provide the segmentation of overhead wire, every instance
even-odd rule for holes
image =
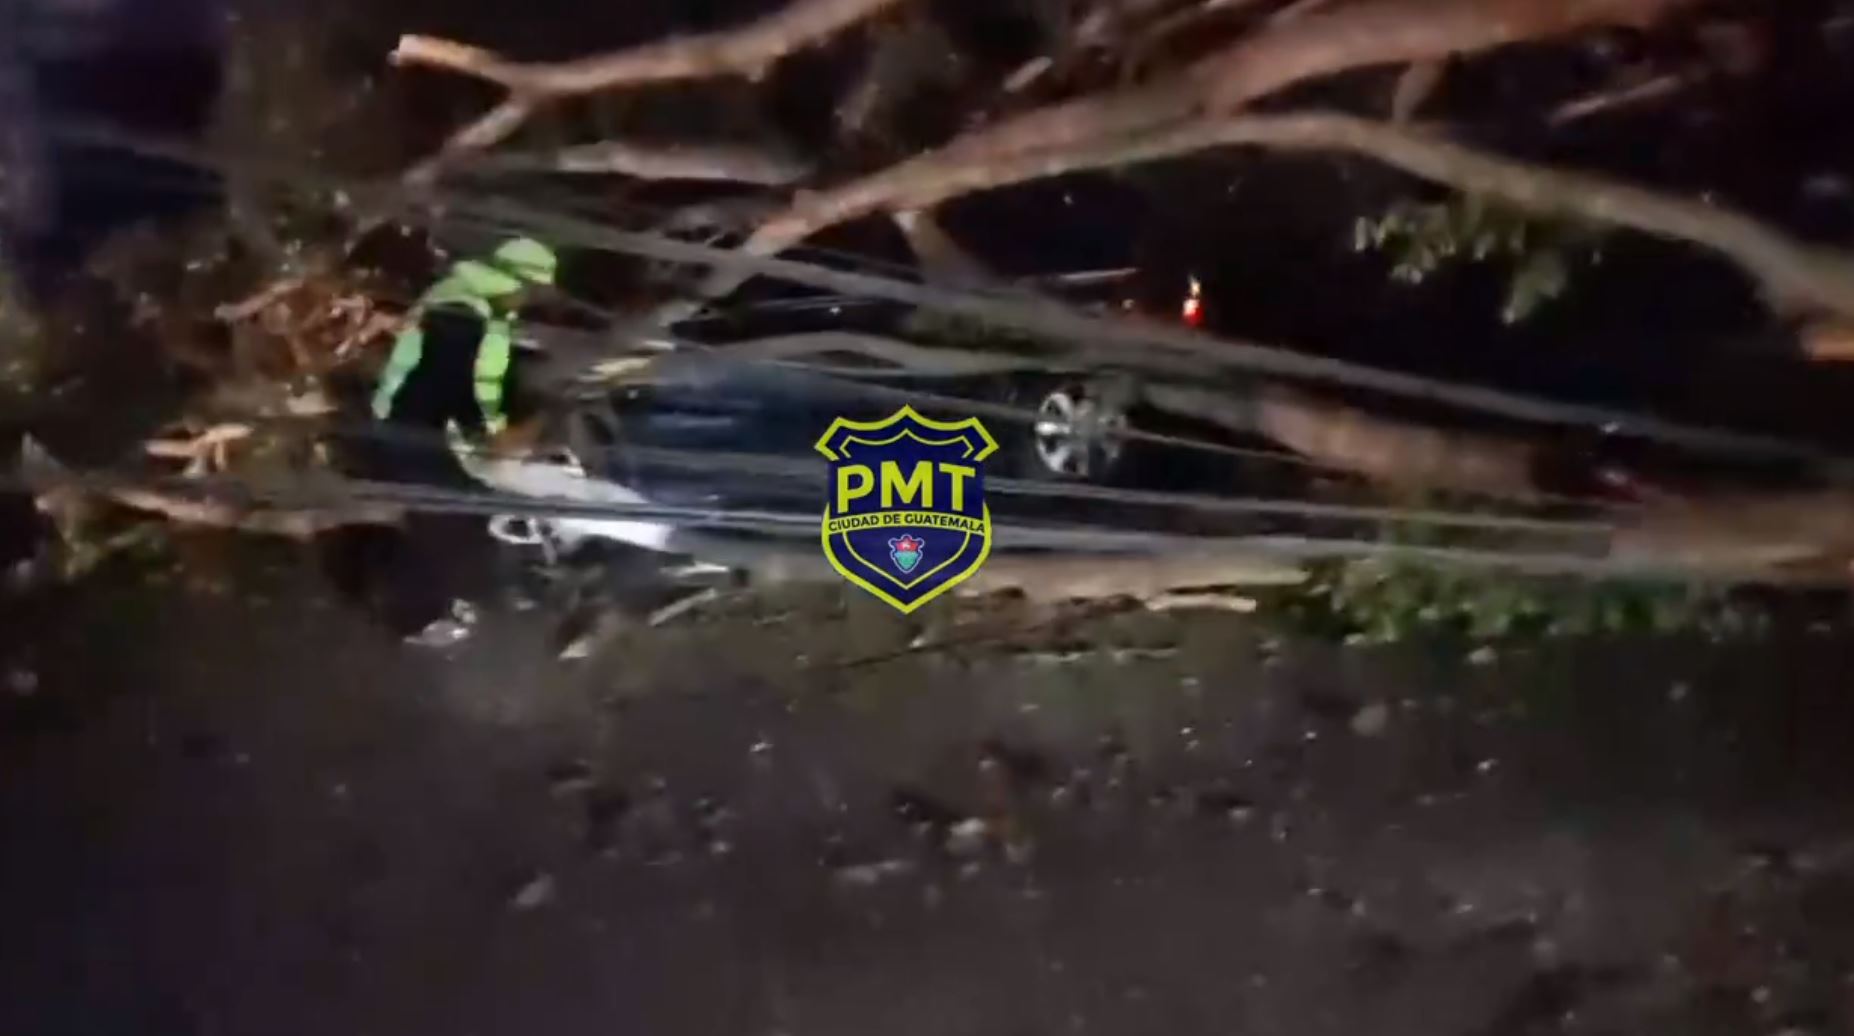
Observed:
[[[1845,474],[1844,461],[1815,448],[1758,435],[1680,425],[1603,408],[1566,404],[1369,368],[1249,344],[1223,342],[1171,328],[1131,327],[1072,312],[1020,293],[942,287],[788,258],[761,258],[668,237],[596,225],[586,219],[508,201],[445,193],[446,220],[500,230],[542,232],[559,243],[723,269],[743,269],[806,286],[989,320],[1040,336],[1091,341],[1124,361],[1141,359],[1125,350],[1142,345],[1185,355],[1203,355],[1211,346],[1231,350],[1214,361],[1233,369],[1342,384],[1412,398],[1444,402],[1493,415],[1556,425],[1576,425],[1733,456],[1811,462]],[[1530,533],[1598,536],[1614,527],[1597,522],[1134,490],[1118,487],[1034,483],[1005,478],[992,480],[999,494],[1158,506],[1181,506],[1201,511]],[[381,502],[468,513],[523,513],[670,521],[708,528],[816,535],[816,514],[576,502],[383,483],[347,482],[342,491],[353,502]],[[1496,551],[1481,559],[1472,548],[1412,548],[1352,538],[1327,539],[1275,536],[1231,541],[1294,553],[1426,552],[1476,563],[1518,564],[1527,554]],[[1165,533],[1041,527],[1034,543],[1062,543],[1064,549],[1126,549],[1225,542]],[[1146,432],[1146,442],[1337,471],[1345,469],[1288,453],[1256,450]],[[1640,565],[1592,553],[1536,555],[1546,567],[1607,566],[1618,572]],[[975,401],[876,386],[823,374],[862,390],[890,391],[916,401],[972,407]],[[639,455],[660,462],[716,467],[717,455],[693,450]],[[274,489],[226,489],[226,499],[262,501]],[[185,492],[217,491],[190,480]],[[1008,418],[1023,421],[1026,411],[1018,407]],[[770,361],[793,370],[804,366]]]
[[[1347,558],[1403,559],[1473,568],[1494,568],[1536,575],[1595,576],[1693,582],[1745,580],[1777,582],[1786,580],[1755,564],[1720,565],[1701,571],[1678,559],[1619,556],[1605,549],[1540,550],[1398,543],[1394,541],[1285,535],[1199,536],[1141,530],[1106,530],[1090,527],[1006,523],[994,527],[994,537],[1005,550],[1052,551],[1141,556],[1254,556],[1296,561]],[[35,480],[31,488],[41,491],[53,485],[100,491],[136,489],[231,502],[247,507],[269,506],[297,510],[357,504],[391,506],[448,514],[576,517],[594,519],[673,522],[680,529],[769,534],[776,538],[765,547],[777,551],[777,539],[808,539],[817,534],[817,514],[797,511],[732,511],[671,505],[551,500],[504,492],[349,480],[337,493],[294,486],[258,485],[222,477],[153,480],[106,472],[72,472]]]
[[[754,359],[729,355],[727,346],[695,341],[684,336],[659,336],[684,350],[705,352],[722,362],[743,365],[755,364],[776,367],[828,380],[834,385],[869,397],[962,408],[979,415],[1028,423],[1038,419],[1034,411],[994,402],[874,384],[833,372],[821,371],[801,362]],[[1350,475],[1351,471],[1333,463],[1319,461],[1289,451],[1246,447],[1128,427],[1118,434],[1125,440],[1234,458],[1255,460],[1338,475]],[[826,299],[777,300],[755,304],[750,309],[773,309],[781,302],[796,304],[792,308],[842,304],[843,296]],[[623,318],[619,311],[574,299],[573,307],[611,321]],[[195,195],[211,195],[216,189],[195,177],[184,177],[184,183]],[[1534,501],[1600,506],[1587,501],[1541,494]],[[381,297],[404,306],[411,304],[411,298],[387,294]],[[876,377],[884,372],[872,370],[866,373]],[[907,375],[908,371],[894,371],[898,375]]]
[[[1161,356],[1285,378],[1344,386],[1413,400],[1441,404],[1502,418],[1557,427],[1577,427],[1744,459],[1809,463],[1843,482],[1854,478],[1854,464],[1825,450],[1767,435],[1694,426],[1613,408],[1548,400],[1493,388],[1385,370],[1271,346],[1219,339],[1184,329],[1109,321],[1023,294],[935,286],[684,241],[655,233],[624,230],[508,200],[446,190],[437,192],[444,220],[463,218],[503,230],[543,234],[563,246],[606,250],[878,298],[974,318],[1060,341],[1072,340],[1097,354],[1150,364]],[[220,159],[198,149],[95,126],[54,126],[54,134],[166,157],[216,170],[229,164],[284,180],[331,180],[296,170],[279,170],[248,158]],[[419,197],[400,184],[349,183],[346,190],[411,220],[437,218],[418,211]]]
[[[1196,497],[1138,492],[1063,483],[1061,487],[1003,480],[998,483],[1000,491],[1008,494],[1069,497],[1164,506],[1185,506],[1208,511],[1281,512],[1283,501],[1238,500],[1201,494]],[[1009,420],[1032,423],[1038,419],[1034,411],[986,401],[907,390],[813,372],[801,364],[770,361],[779,366],[825,378],[837,387],[873,397],[951,406]],[[1282,450],[1259,450],[1133,428],[1125,431],[1128,440],[1318,470],[1334,474],[1350,474],[1340,466],[1316,461]],[[1488,525],[1482,516],[1448,519],[1441,512],[1380,509],[1379,517],[1401,516],[1400,520],[1465,525]],[[677,345],[688,350],[704,350],[725,362],[745,364],[767,362],[728,355],[728,349],[677,338]],[[616,319],[620,314],[581,302],[580,306],[606,319]],[[1328,517],[1357,517],[1361,511],[1327,504],[1341,509],[1327,512]],[[1494,518],[1499,521],[1532,522],[1536,528],[1564,524],[1536,520]],[[204,181],[187,177],[187,185],[198,188]],[[1576,501],[1588,507],[1589,501]]]
[[[1064,501],[1088,501],[1231,515],[1292,517],[1415,527],[1419,526],[1562,536],[1598,536],[1616,531],[1615,523],[1588,519],[1546,518],[1478,512],[1362,505],[1246,496],[1229,496],[990,476],[985,481],[987,493]],[[688,450],[658,446],[624,445],[574,456],[585,470],[578,477],[595,480],[606,464],[619,458],[687,470],[707,471],[724,470],[739,474],[770,474],[811,484],[823,480],[823,466],[776,455],[735,451]],[[442,433],[367,424],[347,429],[377,440],[441,450],[447,447]],[[480,459],[543,463],[525,452],[473,445],[469,452]],[[322,430],[340,436],[343,425]]]
[[[1765,435],[1702,428],[1605,407],[1549,401],[1502,390],[1389,371],[1268,346],[1217,339],[1173,327],[1129,325],[1078,314],[1044,300],[903,282],[783,259],[759,257],[648,234],[593,226],[491,200],[454,202],[451,214],[478,214],[511,231],[547,234],[563,244],[620,251],[683,262],[705,262],[716,268],[751,272],[813,286],[869,295],[959,314],[1046,336],[1094,341],[1125,360],[1126,350],[1159,348],[1206,359],[1230,368],[1351,387],[1548,426],[1592,428],[1608,435],[1644,439],[1732,457],[1812,463],[1844,480],[1854,478],[1854,464],[1821,449]]]
[[[963,408],[978,415],[1024,422],[1036,421],[1036,412],[988,401],[873,384],[830,372],[817,370],[801,362],[755,359],[728,355],[727,347],[685,338],[663,336],[683,350],[705,352],[722,362],[739,365],[760,365],[779,368],[822,379],[849,392],[871,397]],[[1229,457],[1256,460],[1342,475],[1349,473],[1343,468],[1286,451],[1244,447],[1129,427],[1118,435],[1126,440]],[[622,315],[615,310],[602,308],[583,301],[575,301],[574,306],[614,320]],[[383,299],[406,307],[413,301],[409,296],[376,293]],[[194,179],[187,184],[197,193],[210,194],[213,188]],[[815,300],[789,300],[814,305]],[[890,372],[905,375],[906,371]]]

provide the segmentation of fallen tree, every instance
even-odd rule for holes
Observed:
[[[1595,175],[1543,168],[1472,150],[1435,134],[1336,115],[1236,116],[1249,103],[1300,83],[1363,68],[1409,65],[1392,108],[1403,115],[1434,90],[1441,61],[1598,28],[1651,26],[1685,4],[1682,0],[1365,0],[1306,12],[1297,4],[1183,67],[1124,89],[1097,92],[980,121],[979,128],[872,174],[797,195],[786,209],[759,221],[740,247],[753,254],[774,255],[831,226],[879,213],[920,213],[962,195],[1084,170],[1128,165],[1239,144],[1281,150],[1327,150],[1359,154],[1466,192],[1486,195],[1545,217],[1573,217],[1702,245],[1734,261],[1783,308],[1854,315],[1854,263],[1839,252],[1806,245],[1744,215]],[[740,27],[567,62],[515,63],[485,49],[423,36],[406,36],[393,56],[398,63],[446,69],[499,84],[510,97],[413,172],[423,178],[462,153],[487,148],[512,134],[540,105],[573,96],[676,80],[757,75],[784,56],[899,6],[899,0],[798,0],[775,14]],[[615,141],[578,146],[528,163],[549,168],[774,184],[795,182],[801,174],[792,163],[706,144],[656,149]],[[1147,49],[1172,21],[1238,5],[1212,4],[1207,12],[1148,4],[1160,21],[1136,36]],[[741,274],[717,273],[702,287],[702,298],[720,297],[739,285]],[[1100,18],[1082,15],[1075,34],[1098,39]],[[693,308],[671,306],[662,314],[673,321]],[[1006,97],[1023,90],[1013,76]]]

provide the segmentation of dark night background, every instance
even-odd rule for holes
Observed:
[[[151,575],[0,595],[0,1034],[649,1033],[829,1034],[1754,1032],[1792,1035],[1854,1031],[1854,868],[1848,640],[1821,628],[1728,645],[1695,636],[1543,642],[1478,656],[1436,645],[1358,650],[1284,640],[1228,614],[1066,611],[1007,601],[904,618],[854,593],[799,589],[660,630],[633,630],[588,665],[561,665],[549,617],[497,599],[480,631],[451,655],[412,652],[341,599],[298,552],[190,536]],[[1214,332],[1409,370],[1849,445],[1854,375],[1799,361],[1792,323],[1730,267],[1689,250],[1622,234],[1557,302],[1515,328],[1501,324],[1499,274],[1464,265],[1414,289],[1391,281],[1384,258],[1352,251],[1354,223],[1428,190],[1362,161],[1233,153],[966,197],[943,213],[950,232],[1007,275],[1134,265],[1137,307],[1169,319],[1191,275],[1203,280]],[[210,0],[1,0],[34,92],[19,124],[85,118],[206,140],[239,61],[303,63],[363,97],[351,110],[318,92],[298,107],[331,116],[303,139],[275,126],[274,151],[356,175],[398,170],[493,98],[473,83],[384,66],[401,31],[489,41],[516,58],[564,57],[732,22],[765,2],[215,4]],[[1814,0],[1763,17],[1760,72],[1713,77],[1673,102],[1555,130],[1536,113],[1599,85],[1616,63],[1672,43],[1625,33],[1461,64],[1433,104],[1463,135],[1519,156],[1592,167],[1743,208],[1804,237],[1847,248],[1854,233],[1854,9]],[[53,148],[40,206],[13,217],[7,244],[45,311],[89,324],[67,347],[94,372],[44,424],[59,447],[109,457],[155,420],[164,370],[90,262],[98,245],[151,217],[159,236],[214,199],[174,169],[66,144]],[[666,88],[615,113],[570,106],[537,136],[617,118],[631,127],[749,133],[803,150],[828,135],[831,106],[855,67],[851,40],[784,62],[764,87]],[[1004,72],[1034,51],[1030,27],[983,0],[928,5],[984,71]],[[907,131],[836,157],[846,175],[959,128],[957,87]],[[1276,98],[1382,112],[1395,74],[1366,71]],[[886,223],[825,234],[805,253],[906,259]],[[589,293],[624,302],[633,270],[589,263],[571,274]],[[589,189],[613,208],[669,206],[685,194],[657,187]],[[17,499],[5,526],[20,557],[37,521]]]

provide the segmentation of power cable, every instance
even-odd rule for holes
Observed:
[[[983,320],[1058,341],[1085,343],[1084,353],[1150,364],[1156,350],[1174,360],[1194,359],[1221,367],[1286,378],[1333,384],[1555,427],[1579,427],[1734,457],[1818,465],[1840,482],[1854,479],[1854,465],[1827,451],[1770,436],[1698,427],[1605,407],[1551,401],[1502,390],[1389,371],[1259,344],[1221,340],[1184,329],[1106,321],[1039,299],[922,284],[682,241],[659,234],[621,230],[512,201],[441,191],[442,218],[467,218],[481,225],[548,236],[557,244],[612,251],[749,275],[758,275],[842,293],[875,297]],[[215,159],[200,149],[155,142],[116,130],[60,124],[53,135],[168,157],[212,169],[235,166],[284,180],[329,182],[329,178],[265,167],[260,161]],[[368,198],[370,209],[415,214],[418,198],[401,185],[349,184],[351,196]]]

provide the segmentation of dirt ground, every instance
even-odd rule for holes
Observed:
[[[480,633],[448,654],[405,648],[336,597],[308,563],[283,553],[226,581],[110,582],[6,604],[0,709],[0,1032],[27,1034],[844,1034],[1237,1033],[1836,1032],[1854,1022],[1854,710],[1848,642],[1803,634],[1727,648],[1694,641],[1541,644],[1472,659],[1443,646],[1364,651],[1279,641],[1242,615],[1040,614],[1007,602],[931,609],[911,620],[837,589],[726,603],[658,630],[627,633],[590,662],[558,663],[548,616],[490,605]]]

